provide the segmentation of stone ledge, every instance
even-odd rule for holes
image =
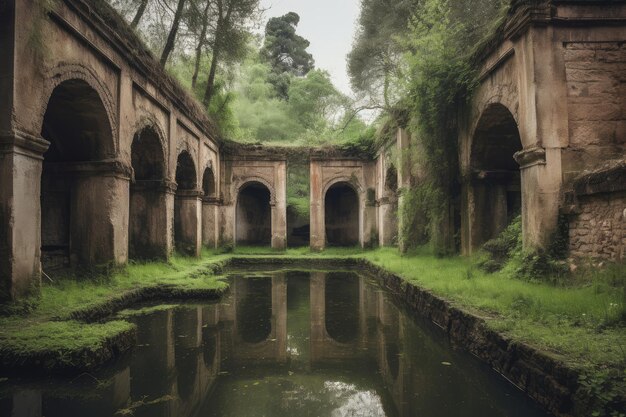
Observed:
[[[601,193],[612,193],[626,190],[626,160],[622,159],[607,162],[602,166],[592,171],[584,172],[574,180],[573,187],[576,197]]]

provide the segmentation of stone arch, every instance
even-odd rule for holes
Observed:
[[[357,188],[353,182],[338,180],[330,182],[325,189],[323,196],[324,206],[324,222],[325,240],[328,245],[335,246],[351,246],[359,244],[361,240],[362,202],[362,197]],[[358,213],[354,217],[354,211]]]
[[[111,151],[104,156],[103,159],[114,158],[118,152],[118,121],[116,105],[110,90],[99,78],[94,70],[86,66],[78,64],[61,64],[52,68],[46,72],[40,107],[37,117],[36,125],[39,131],[42,132],[45,117],[53,94],[58,87],[69,81],[72,82],[82,81],[97,93],[98,98],[105,110],[108,123],[108,129],[111,139]]]
[[[209,198],[217,198],[217,187],[215,174],[213,170],[213,166],[210,162],[205,168],[203,173],[202,184],[202,188],[204,195],[204,197]]]
[[[385,175],[385,190],[388,192],[393,193],[397,192],[398,186],[398,173],[396,168],[394,164],[389,164],[386,170]]]
[[[499,234],[516,214],[520,214],[522,206],[521,177],[519,166],[514,158],[515,154],[523,149],[517,121],[514,116],[507,107],[499,103],[491,103],[484,108],[477,122],[471,138],[469,165],[474,217],[471,227],[472,241],[472,246],[476,247]]]
[[[136,134],[146,129],[152,130],[155,134],[159,141],[164,160],[164,179],[169,177],[169,170],[167,169],[169,165],[168,161],[169,147],[165,131],[158,120],[153,114],[143,110],[142,113],[137,119],[133,127],[133,131]]]
[[[265,178],[257,176],[250,176],[240,181],[233,183],[233,191],[232,195],[238,196],[239,193],[247,184],[255,182],[263,185],[269,190],[270,194],[270,205],[276,205],[276,194],[275,189],[273,185],[270,181]]]
[[[177,190],[193,190],[197,188],[197,179],[196,164],[191,153],[185,149],[178,154],[176,168],[176,174],[175,178],[177,185]]]
[[[177,159],[175,179],[177,185],[174,209],[174,240],[177,250],[184,254],[199,256],[201,244],[201,191],[198,189],[196,164],[191,153],[184,148],[178,155]]]
[[[249,179],[238,187],[236,199],[234,224],[235,224],[235,244],[267,245],[271,245],[272,235],[273,217],[272,213],[274,205],[272,195],[272,190],[266,181],[259,181],[259,179]]]
[[[119,169],[112,165],[104,165],[100,162],[114,156],[116,152],[114,133],[110,123],[111,115],[102,99],[102,94],[82,77],[72,78],[66,72],[63,77],[58,77],[52,85],[47,104],[42,112],[41,127],[41,136],[51,143],[45,154],[41,180],[41,204],[43,213],[41,222],[42,262],[46,269],[77,264],[88,264],[110,260],[114,239],[111,222],[107,211],[110,207],[106,192],[93,193],[112,181],[102,176],[103,171]]]
[[[134,259],[147,259],[166,258],[169,254],[167,234],[167,188],[165,182],[167,163],[162,138],[154,124],[145,122],[138,125],[139,127],[135,132],[131,146],[131,162],[133,173],[129,196],[129,256]]]

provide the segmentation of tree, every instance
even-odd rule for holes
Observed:
[[[326,71],[320,70],[312,70],[305,77],[295,78],[292,82],[288,90],[290,108],[297,120],[307,129],[312,129],[318,127],[325,127],[327,124],[331,124],[339,113],[342,113],[342,105],[346,102],[343,96],[333,85],[329,75]]]
[[[148,0],[141,0],[141,2],[133,19],[131,23],[131,26],[133,29],[136,28],[140,21],[146,9],[148,4]]]
[[[160,60],[160,64],[164,67],[172,50],[174,49],[177,32],[178,32],[186,1],[187,0],[178,0],[178,4],[170,30],[164,47],[161,56]]]
[[[212,1],[210,0],[205,0],[205,4],[204,9],[200,23],[200,31],[196,48],[195,53],[195,57],[194,70],[192,78],[192,89],[195,89],[199,72],[202,55],[206,42],[206,37],[210,22],[209,12]]]
[[[218,64],[223,60],[240,58],[244,53],[249,33],[247,29],[246,24],[258,9],[259,0],[215,0],[215,12],[216,20],[215,29],[212,34],[211,51],[211,63],[209,68],[208,79],[203,99],[203,105],[209,107],[214,91],[214,87]]]
[[[377,107],[389,110],[400,96],[402,87],[398,82],[402,77],[403,68],[402,63],[402,56],[406,50],[405,46],[399,39],[408,32],[408,25],[418,8],[419,0],[363,0],[359,20],[359,24],[352,49],[348,56],[348,71],[353,89],[365,95],[370,103],[368,107]]]
[[[260,53],[263,58],[270,66],[272,71],[270,81],[274,86],[278,95],[283,99],[287,99],[290,80],[290,76],[297,76],[302,77],[315,67],[312,55],[306,51],[310,44],[308,40],[296,34],[296,29],[300,19],[298,14],[291,12],[283,16],[269,19],[265,31],[265,41]]]

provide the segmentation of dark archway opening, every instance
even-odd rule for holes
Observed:
[[[266,186],[257,182],[246,184],[240,191],[238,197],[236,211],[236,242],[240,245],[258,245],[267,246],[271,244],[271,209],[270,202],[271,196],[270,192]]]
[[[507,108],[499,104],[493,104],[487,108],[479,120],[475,133],[472,145],[472,156],[471,161],[475,219],[472,231],[474,244],[479,245],[497,236],[515,216],[521,213],[522,204],[521,189],[521,179],[519,166],[513,157],[515,153],[522,150],[522,145],[516,121]]]
[[[91,209],[98,204],[93,202],[97,197],[88,185],[89,178],[79,175],[78,165],[107,158],[114,154],[112,132],[106,110],[97,92],[83,80],[69,80],[61,83],[54,90],[49,100],[43,122],[41,136],[51,143],[44,157],[41,185],[41,256],[43,270],[49,270],[70,266],[71,263],[85,261],[79,254],[71,256],[75,249],[84,248],[82,252],[95,250],[94,246],[96,237],[90,232],[96,217],[90,215]]]
[[[359,224],[360,218],[359,201],[357,193],[351,185],[344,182],[333,185],[327,192],[325,198],[325,221],[326,243],[330,246],[356,246],[359,242]]]
[[[207,167],[204,172],[203,176],[202,185],[203,192],[205,197],[212,198],[217,198],[216,192],[216,188],[215,177],[213,171],[211,167]]]
[[[350,273],[328,273],[325,286],[325,320],[326,330],[329,336],[334,340],[340,343],[350,343],[356,341],[359,334],[359,278],[356,274]]]
[[[396,193],[398,188],[398,174],[396,169],[394,165],[390,165],[386,172],[385,179],[385,186],[387,191],[392,193]]]
[[[194,162],[188,151],[182,151],[177,158],[176,174],[176,178],[177,187],[174,218],[174,237],[176,248],[180,253],[192,255],[196,253],[196,239],[198,215],[196,204],[186,204],[194,201],[193,192],[197,189],[196,171]]]
[[[153,128],[147,127],[135,134],[131,147],[131,160],[133,171],[133,177],[130,189],[129,230],[129,254],[132,259],[152,259],[165,256],[165,242],[158,241],[164,225],[163,218],[165,211],[165,195],[160,189],[163,181],[165,168],[164,155],[159,136]]]

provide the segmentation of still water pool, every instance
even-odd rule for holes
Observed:
[[[245,417],[312,416],[347,417],[351,416],[480,417],[547,417],[534,403],[501,377],[472,357],[451,347],[440,330],[430,324],[417,322],[411,315],[395,304],[391,296],[372,278],[350,272],[258,272],[234,274],[230,293],[218,303],[145,306],[119,313],[138,326],[138,346],[127,356],[105,370],[68,379],[25,380],[6,383],[0,396],[0,415],[9,417],[134,416],[202,417],[219,416]]]

